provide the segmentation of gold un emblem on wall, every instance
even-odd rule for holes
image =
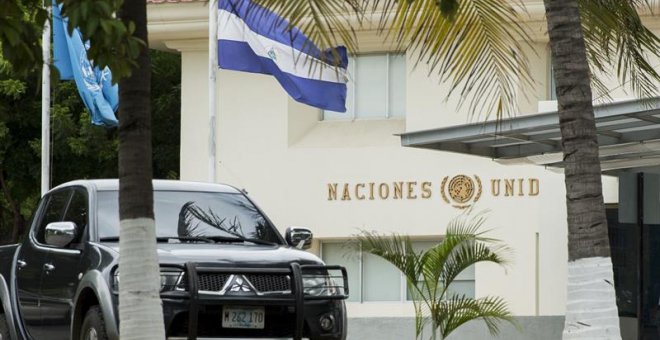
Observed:
[[[446,176],[441,183],[441,195],[444,201],[448,204],[452,204],[453,207],[461,209],[468,209],[472,204],[477,202],[480,198],[483,190],[481,180],[478,175],[474,175],[474,179],[466,175],[461,174],[453,177],[449,181],[449,176]],[[455,203],[453,205],[449,198]]]
[[[327,200],[346,202],[357,201],[361,202],[390,200],[401,201],[431,200],[437,197],[448,205],[458,209],[466,209],[471,207],[485,195],[497,200],[514,200],[520,198],[531,198],[538,197],[540,193],[540,180],[536,178],[513,177],[505,178],[487,178],[483,180],[491,183],[484,190],[490,191],[490,195],[484,192],[482,184],[482,178],[476,175],[470,176],[463,174],[459,174],[452,177],[447,175],[437,186],[430,180],[401,180],[383,181],[333,182],[327,183]]]

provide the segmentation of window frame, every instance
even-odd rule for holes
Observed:
[[[40,234],[41,230],[46,228],[47,224],[43,225],[44,220],[48,211],[50,204],[54,195],[62,193],[68,193],[68,197],[65,202],[62,209],[58,222],[61,222],[66,214],[68,207],[73,196],[73,188],[69,187],[66,187],[56,191],[50,192],[43,199],[44,203],[41,209],[39,217],[34,226],[30,234],[34,243],[42,247],[46,247],[52,249],[62,249],[60,248],[54,247],[47,244],[39,239]]]
[[[347,108],[347,111],[351,111],[349,116],[342,118],[326,118],[326,112],[335,113],[334,111],[322,110],[321,121],[330,121],[334,122],[362,120],[375,120],[404,119],[407,115],[404,108],[404,115],[394,115],[391,111],[391,83],[392,73],[391,66],[393,57],[400,57],[404,58],[404,70],[407,70],[407,55],[405,51],[401,52],[391,51],[393,52],[375,53],[369,53],[353,55],[349,56],[348,72],[351,77],[354,84],[358,84],[357,69],[359,64],[359,57],[366,56],[381,56],[385,57],[385,91],[384,95],[385,109],[384,115],[380,116],[359,117],[357,107],[358,85],[350,86],[350,104]],[[407,80],[405,76],[406,84],[403,85],[407,93]]]
[[[68,248],[75,248],[76,246],[85,242],[89,239],[89,232],[91,225],[91,216],[90,193],[83,187],[71,187],[71,194],[64,213],[62,217],[62,221],[67,221],[67,217],[69,214],[74,199],[78,193],[82,195],[84,199],[86,210],[86,225],[82,226],[71,220],[70,222],[76,223],[76,228],[78,234],[76,240],[69,245]]]
[[[359,278],[358,276],[359,287],[348,287],[353,291],[359,288],[359,294],[360,298],[356,301],[346,301],[352,303],[374,303],[378,304],[389,303],[410,303],[414,300],[408,299],[408,284],[405,275],[395,268],[399,274],[400,280],[400,285],[399,300],[382,301],[365,301],[363,292],[364,286],[364,252],[362,248],[362,244],[358,244],[358,268]],[[324,257],[324,245],[329,244],[342,244],[351,241],[349,240],[329,239],[327,240],[320,240],[319,252],[319,256],[322,260]],[[420,238],[412,240],[413,244],[416,242],[441,242],[443,238],[437,239]],[[476,266],[474,269],[474,277],[472,280],[460,279],[454,281],[467,282],[471,282],[474,284],[475,294],[474,298],[476,298]]]

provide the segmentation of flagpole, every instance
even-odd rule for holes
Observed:
[[[42,56],[43,60],[42,73],[42,103],[42,124],[41,139],[42,143],[41,156],[41,194],[42,196],[50,189],[50,102],[50,92],[51,88],[50,83],[50,71],[49,67],[50,61],[50,41],[51,37],[50,16],[51,10],[50,6],[46,6],[46,1],[44,1],[44,5],[49,14],[45,22],[42,34]]]
[[[209,101],[209,131],[208,148],[209,152],[208,157],[208,181],[212,183],[216,182],[216,82],[217,54],[217,14],[218,16],[217,0],[209,0],[209,54],[208,58],[209,64],[209,79],[208,83]]]

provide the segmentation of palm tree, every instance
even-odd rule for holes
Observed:
[[[627,51],[618,55],[618,60],[630,65],[629,53],[636,54],[646,48],[657,55],[659,46],[657,37],[643,27],[634,6],[642,3],[631,0],[632,6],[622,1],[604,1],[544,0],[554,75],[557,87],[558,110],[564,159],[568,230],[568,298],[563,339],[587,338],[620,339],[620,334],[606,216],[602,193],[601,172],[591,86],[593,79],[587,53],[595,51],[592,63],[596,70],[601,62],[609,62],[604,58],[616,56],[608,48],[620,48]],[[641,79],[633,79],[633,89],[643,96],[657,95],[657,84],[653,85],[660,77],[643,59],[636,66],[640,69]],[[606,21],[614,19],[611,31],[617,31],[619,25],[624,26],[621,33],[600,32],[590,25],[593,21]],[[625,40],[610,41],[611,45],[597,46],[603,42],[608,42],[610,36],[633,38],[629,43],[636,44],[638,48],[625,46]],[[580,302],[571,301],[579,294]],[[585,35],[590,40],[588,46],[585,42]],[[604,8],[593,8],[600,5]]]
[[[607,292],[590,298],[589,294],[583,293],[579,304],[567,303],[564,338],[573,338],[588,330],[592,337],[607,339],[620,338],[619,324],[614,291],[613,271],[611,262],[606,218],[602,195],[601,174],[598,152],[598,147],[590,81],[590,71],[586,53],[585,42],[582,34],[579,8],[576,1],[553,1],[546,0],[545,4],[554,75],[557,86],[557,97],[565,167],[565,176],[567,211],[569,234],[568,296],[572,296],[573,291],[586,284],[588,290]],[[604,302],[609,308],[597,308]],[[564,48],[560,46],[573,46],[573,48]]]
[[[146,0],[123,1],[118,15],[127,27],[135,27],[134,36],[143,41],[136,60],[136,65],[129,76],[121,79],[119,83],[119,169],[119,193],[120,245],[121,251],[119,263],[121,278],[119,285],[119,304],[120,332],[122,339],[165,339],[163,315],[159,292],[159,279],[160,275],[157,257],[155,225],[153,207],[150,84],[151,66],[148,49],[146,7]]]
[[[120,332],[122,339],[165,339],[165,333],[159,286],[160,269],[158,264],[153,206],[151,125],[150,95],[151,77],[151,64],[148,51],[147,14],[146,0],[96,2],[92,5],[86,0],[59,0],[63,4],[62,13],[69,18],[69,30],[79,26],[84,39],[90,41],[88,56],[99,67],[111,67],[114,82],[119,82],[118,138],[119,142],[118,169],[119,179],[120,254],[119,267],[121,278],[119,282],[119,310]]]
[[[431,339],[444,339],[463,324],[473,320],[483,320],[492,335],[499,333],[499,323],[504,320],[515,324],[505,302],[500,297],[486,297],[474,298],[452,293],[452,283],[460,273],[469,267],[481,262],[489,262],[504,266],[508,262],[505,255],[510,250],[498,240],[486,237],[482,229],[485,219],[481,213],[473,218],[464,214],[450,221],[443,241],[425,251],[415,251],[409,237],[395,234],[386,236],[371,232],[362,232],[359,237],[365,251],[378,256],[391,263],[403,273],[416,310],[416,338],[423,337],[423,331],[430,326]]]

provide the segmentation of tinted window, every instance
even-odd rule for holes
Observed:
[[[76,223],[78,238],[72,242],[78,244],[80,239],[87,227],[88,223],[88,201],[86,191],[82,190],[75,190],[72,197],[68,207],[64,221],[68,221]]]
[[[53,193],[49,196],[48,201],[39,225],[36,235],[37,241],[41,243],[45,243],[44,234],[46,226],[50,223],[62,221],[63,216],[70,197],[71,192],[70,189]]]
[[[234,193],[186,192],[178,191],[155,191],[154,196],[154,210],[157,236],[230,236],[238,234],[250,238],[256,238],[272,242],[279,243],[279,239],[273,228],[259,211],[243,194]],[[102,191],[97,194],[99,237],[113,237],[119,235],[118,199],[116,191]]]

